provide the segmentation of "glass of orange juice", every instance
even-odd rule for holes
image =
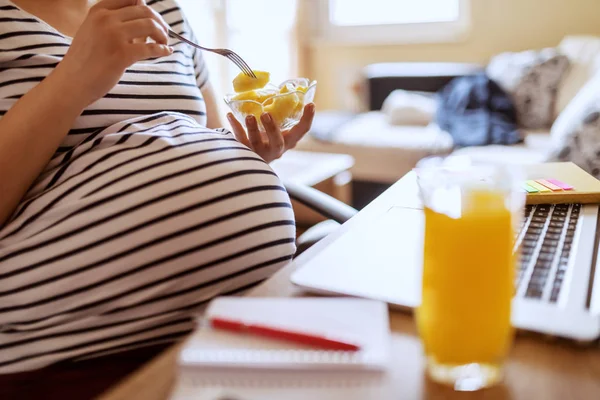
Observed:
[[[502,368],[514,335],[511,323],[511,304],[514,291],[516,256],[514,240],[524,204],[524,196],[517,171],[484,165],[474,166],[466,159],[449,157],[425,159],[416,168],[425,217],[425,230],[421,304],[416,311],[417,325],[427,359],[427,373],[434,381],[451,385],[457,390],[477,390],[494,385],[502,379]]]

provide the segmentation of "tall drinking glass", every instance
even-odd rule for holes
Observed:
[[[493,385],[501,380],[503,366],[514,335],[511,323],[511,302],[514,292],[517,253],[513,247],[524,203],[519,174],[496,166],[471,166],[466,159],[425,159],[417,167],[418,184],[425,211],[424,259],[422,282],[422,301],[416,313],[419,332],[427,359],[427,373],[434,381],[452,385],[457,390],[476,390]]]

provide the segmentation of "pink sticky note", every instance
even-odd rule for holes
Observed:
[[[564,190],[572,190],[575,188],[572,186],[555,179],[547,179],[547,181],[559,187]]]
[[[553,191],[562,191],[562,188],[544,179],[537,179],[536,182],[544,186]]]

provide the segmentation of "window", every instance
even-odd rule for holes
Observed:
[[[295,23],[296,5],[296,0],[226,0],[227,9],[228,47],[238,52],[249,64],[253,68],[270,72],[272,81],[281,82],[294,75],[293,57],[292,53],[295,47],[291,42],[293,38],[292,31]],[[240,71],[231,63],[229,70],[230,77],[237,75]]]
[[[320,16],[319,36],[324,40],[329,41],[356,44],[364,43],[373,44],[390,44],[408,42],[457,41],[468,31],[469,19],[468,0],[315,0],[319,6]]]
[[[423,0],[419,1],[411,0],[371,0],[367,2],[363,0],[330,0],[330,20],[332,24],[339,26],[351,26],[397,24],[457,21],[459,16],[459,0]]]
[[[297,0],[178,0],[185,12],[200,43],[208,47],[230,48],[241,56],[253,69],[270,71],[273,82],[279,82],[295,75],[294,53],[296,49],[293,32],[295,28]],[[240,71],[234,64],[225,58],[215,54],[205,53],[204,57],[211,73],[211,81],[219,98],[232,90],[231,83],[233,79]]]

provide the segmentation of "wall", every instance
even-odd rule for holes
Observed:
[[[398,61],[460,61],[485,63],[492,55],[505,51],[517,51],[554,46],[567,34],[585,34],[600,35],[600,0],[471,0],[471,31],[467,39],[457,43],[372,46],[339,46],[325,43],[315,44],[308,52],[308,75],[319,82],[317,98],[318,109],[347,108],[353,104],[349,87],[362,66],[372,63]]]

